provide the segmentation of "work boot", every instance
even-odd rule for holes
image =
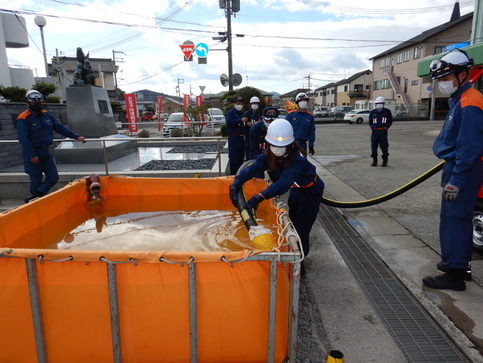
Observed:
[[[387,166],[388,158],[386,157],[387,158],[383,158],[383,163],[382,161],[381,167],[386,167]]]
[[[465,274],[463,277],[465,281],[471,281],[472,279],[471,264],[472,263],[468,262],[468,266],[466,270]],[[447,273],[449,272],[449,267],[448,267],[441,262],[438,262],[437,265],[437,269],[442,272]]]
[[[46,194],[36,191],[38,192],[36,192],[28,197],[27,196],[24,200],[25,203],[29,203],[31,201],[39,198],[44,196]]]
[[[378,163],[377,157],[375,158],[373,158],[373,162],[372,162],[371,166],[377,166],[377,161]]]
[[[464,277],[466,273],[466,269],[457,269],[449,268],[448,273],[433,277],[427,276],[423,278],[423,284],[431,288],[438,289],[448,289],[456,291],[464,291],[466,288]]]

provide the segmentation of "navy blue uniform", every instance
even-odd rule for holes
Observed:
[[[299,109],[291,112],[286,115],[285,119],[291,123],[294,131],[294,137],[296,141],[301,148],[307,152],[307,142],[309,148],[313,148],[315,140],[315,121],[313,115],[309,112],[303,112]]]
[[[267,133],[267,128],[264,122],[258,122],[250,128],[250,147],[249,160],[254,159],[266,149],[266,144],[265,137]]]
[[[289,216],[300,238],[305,256],[309,254],[309,235],[313,224],[317,216],[323,193],[324,187],[323,181],[317,176],[315,166],[308,161],[305,157],[297,153],[290,164],[285,168],[284,165],[284,157],[277,158],[277,162],[274,170],[268,170],[270,177],[274,182],[260,193],[266,200],[284,194],[290,190],[288,202],[289,212]],[[233,185],[236,189],[240,189],[244,183],[268,169],[267,153],[265,152],[257,157],[253,163],[247,168],[241,171],[235,178]]]
[[[70,138],[76,139],[80,136],[75,133],[56,120],[51,114],[46,111],[38,113],[29,109],[19,115],[17,119],[17,135],[22,148],[25,172],[30,176],[30,192],[33,196],[37,191],[45,195],[56,184],[59,178],[55,162],[49,148],[53,141],[53,131]],[[30,160],[36,157],[39,157],[39,163],[34,163]],[[46,179],[42,180],[44,172]]]
[[[230,172],[233,176],[242,164],[243,164],[245,156],[245,125],[242,119],[245,115],[240,111],[238,111],[234,108],[230,109],[225,116],[228,136],[229,161],[230,165]]]
[[[442,177],[442,187],[449,183],[460,188],[457,199],[453,201],[448,201],[443,198],[441,204],[439,233],[441,246],[442,264],[450,268],[466,269],[472,253],[472,238],[473,234],[472,219],[478,192],[483,182],[483,167],[481,159],[483,155],[483,96],[468,83],[451,97],[449,104],[450,108],[440,133],[433,146],[433,152],[437,157],[446,161],[443,168]]]
[[[245,159],[247,160],[251,159],[250,154],[251,147],[250,144],[250,131],[251,129],[257,122],[262,120],[262,116],[258,110],[254,110],[250,108],[250,109],[245,112],[244,117],[247,117],[248,121],[245,125],[245,130],[246,148],[246,152]],[[249,126],[248,124],[250,121],[251,125]]]
[[[390,110],[386,108],[382,108],[381,110],[376,109],[372,110],[369,116],[369,125],[372,131],[371,136],[371,157],[376,160],[378,156],[378,147],[380,147],[382,152],[382,159],[386,161],[389,155],[388,150],[389,145],[388,140],[388,130],[392,124],[392,114]]]

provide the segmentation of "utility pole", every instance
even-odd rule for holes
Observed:
[[[127,55],[124,52],[120,51],[114,51],[113,49],[113,61],[115,69],[114,74],[114,78],[115,86],[116,98],[117,96],[117,91],[118,87],[117,78],[117,72],[118,66],[117,68],[115,54],[118,53],[118,54],[122,54]]]
[[[232,51],[232,43],[231,20],[231,12],[232,0],[228,0],[226,1],[227,7],[226,6],[227,28],[227,35],[228,45],[227,49],[228,53],[228,71],[229,87],[229,91],[233,91],[233,74]]]

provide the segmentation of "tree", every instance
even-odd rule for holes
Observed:
[[[2,85],[0,85],[0,95],[8,101],[11,102],[25,102],[26,98],[26,94],[27,90],[23,88],[16,86],[6,87]]]
[[[253,97],[258,97],[260,100],[259,109],[261,113],[266,106],[267,106],[264,98],[261,91],[259,89],[252,87],[243,87],[243,88],[233,91],[226,92],[221,99],[228,102],[224,109],[224,113],[228,112],[233,106],[234,100],[236,96],[240,96],[243,98],[244,102],[243,112],[250,108],[250,99]]]
[[[52,96],[52,95],[58,88],[56,85],[44,82],[38,81],[32,86],[32,89],[34,89],[40,92],[44,97],[46,103],[60,103],[60,97],[56,96]]]
[[[197,136],[201,136],[203,128],[205,123],[201,119],[206,113],[209,107],[205,105],[201,106],[195,106],[197,107],[189,106],[184,113],[189,120],[189,124],[188,128],[191,130],[193,135]]]

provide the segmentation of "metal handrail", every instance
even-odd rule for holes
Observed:
[[[175,142],[179,144],[180,142],[188,144],[192,141],[217,141],[218,148],[217,149],[217,153],[219,169],[218,171],[220,176],[222,175],[221,164],[221,140],[224,138],[221,136],[192,136],[190,137],[172,137],[168,138],[162,137],[144,138],[140,138],[134,137],[130,139],[121,139],[112,137],[100,138],[85,138],[86,142],[98,141],[102,142],[103,148],[103,156],[106,174],[109,175],[106,142],[111,141],[137,141],[151,141],[156,142],[161,141],[165,143]],[[73,139],[54,139],[52,143],[71,142],[80,142]],[[15,139],[11,139],[9,140],[0,140],[0,144],[7,143],[19,143],[19,141]]]

